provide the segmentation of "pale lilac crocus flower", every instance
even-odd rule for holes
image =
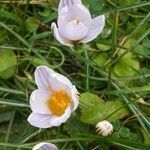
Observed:
[[[75,86],[73,85],[72,84],[70,80],[64,76],[45,66],[39,66],[35,71],[35,81],[38,87],[38,89],[32,92],[31,96],[30,97],[30,105],[32,112],[28,118],[28,122],[32,125],[39,128],[48,128],[54,126],[58,126],[67,121],[71,115],[72,112],[76,110],[79,104],[79,94]]]
[[[58,149],[55,145],[51,143],[42,142],[38,144],[33,147],[32,150],[58,150]]]
[[[51,28],[53,31],[55,38],[62,44],[67,46],[71,46],[76,43],[79,42],[86,43],[91,41],[97,37],[102,31],[104,27],[105,23],[105,16],[103,15],[101,15],[93,19],[92,18],[90,13],[88,9],[82,4],[81,0],[60,0],[59,6],[58,9],[58,16],[57,25],[54,23],[52,23]]]

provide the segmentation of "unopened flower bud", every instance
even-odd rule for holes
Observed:
[[[106,136],[111,135],[113,131],[113,127],[111,123],[105,120],[103,121],[102,121],[98,123],[97,122],[96,129],[97,129],[96,132],[99,132],[97,133],[103,136]]]

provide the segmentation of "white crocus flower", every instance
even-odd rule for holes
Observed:
[[[33,150],[58,150],[58,149],[54,144],[50,143],[43,142],[41,143],[40,143],[36,145],[31,149]]]
[[[71,81],[64,76],[55,72],[51,69],[45,66],[40,66],[36,69],[35,74],[35,81],[38,87],[38,89],[32,92],[32,93],[30,97],[30,104],[32,112],[28,118],[28,122],[32,125],[41,128],[48,128],[54,126],[58,126],[67,121],[71,114],[71,113],[77,109],[79,102],[79,94],[75,86],[73,85],[72,85]]]
[[[103,121],[102,121],[98,123],[97,122],[96,128],[97,130],[95,131],[99,133],[97,134],[102,134],[100,135],[105,136],[111,135],[113,131],[113,127],[111,123],[105,120]]]
[[[104,27],[105,23],[105,16],[103,15],[101,15],[93,19],[92,20],[91,15],[89,11],[81,2],[81,0],[60,0],[59,6],[58,9],[58,16],[57,25],[54,23],[52,23],[51,27],[54,33],[55,38],[62,44],[68,46],[72,46],[74,43],[79,42],[86,43],[91,41],[97,37],[102,31]]]

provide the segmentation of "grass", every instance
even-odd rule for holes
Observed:
[[[5,57],[0,54],[0,109],[0,150],[16,150],[31,149],[33,146],[41,141],[48,141],[56,144],[62,150],[78,149],[83,150],[93,149],[102,150],[115,149],[148,150],[150,146],[150,121],[149,117],[150,113],[149,109],[150,103],[149,97],[150,89],[149,81],[150,73],[149,63],[150,55],[150,38],[149,36],[150,30],[149,26],[150,16],[149,10],[150,4],[149,0],[129,0],[124,3],[124,1],[110,0],[103,0],[83,1],[85,5],[89,8],[94,16],[105,14],[106,18],[106,24],[102,34],[95,40],[85,45],[81,44],[72,48],[63,46],[57,42],[54,38],[50,28],[51,23],[57,19],[57,3],[53,0],[49,0],[45,3],[39,2],[38,4],[30,1],[21,4],[4,2],[0,4],[0,50],[6,52],[13,51],[17,60],[17,64],[8,66],[3,71],[2,69],[5,64],[1,60]],[[108,137],[99,136],[95,131],[95,124],[89,124],[84,120],[81,119],[82,113],[82,108],[79,108],[65,124],[57,128],[44,129],[38,129],[33,127],[27,122],[27,118],[31,111],[29,105],[29,97],[31,93],[36,87],[33,75],[35,68],[40,65],[46,65],[69,78],[77,87],[80,93],[89,92],[99,96],[102,99],[107,102],[117,99],[123,102],[123,107],[128,108],[128,115],[124,114],[123,118],[114,119],[112,123],[114,127],[114,131],[112,135]],[[4,62],[9,62],[11,58],[7,58]],[[6,74],[11,76],[5,79]],[[104,56],[107,56],[105,62]],[[119,64],[119,68],[115,67]],[[103,57],[100,56],[105,53]],[[115,114],[118,110],[116,108]],[[96,56],[98,58],[96,62]]]

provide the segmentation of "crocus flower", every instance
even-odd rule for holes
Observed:
[[[103,15],[101,15],[93,19],[92,18],[90,13],[88,9],[82,4],[81,0],[60,0],[59,6],[58,9],[58,16],[57,25],[54,23],[52,23],[51,27],[54,33],[55,38],[62,44],[68,46],[70,46],[77,42],[79,42],[86,43],[91,41],[97,37],[102,31],[104,27],[105,23],[105,16]]]
[[[43,142],[41,143],[40,143],[36,145],[31,149],[33,150],[58,150],[56,146],[54,144],[50,143]]]
[[[77,109],[79,102],[79,94],[75,86],[73,85],[72,85],[71,81],[64,76],[58,73],[57,73],[45,66],[40,66],[36,69],[35,74],[35,81],[38,87],[38,89],[34,91],[33,91],[30,97],[30,105],[32,112],[28,118],[28,122],[32,125],[36,127],[43,128],[48,128],[54,126],[58,126],[67,121],[71,114],[71,113]]]
[[[96,128],[98,130],[96,130],[98,133],[99,134],[103,135],[101,136],[106,136],[111,135],[113,131],[113,127],[111,123],[105,120],[104,121],[100,121],[102,122],[97,123]]]

